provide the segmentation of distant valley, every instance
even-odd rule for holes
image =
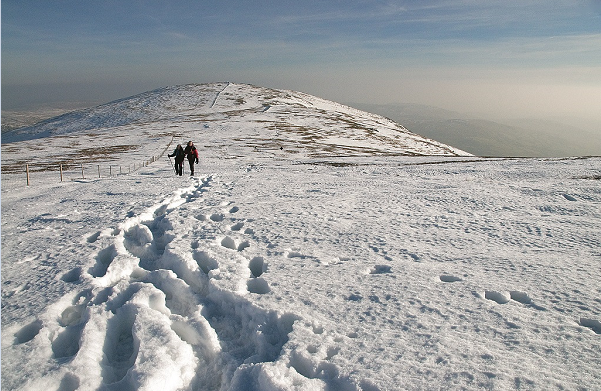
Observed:
[[[468,115],[425,105],[413,104],[391,104],[387,105],[347,103],[351,106],[387,117],[401,124],[414,133],[451,145],[478,156],[534,157],[601,156],[601,123],[570,120],[517,119],[498,122],[474,118]]]

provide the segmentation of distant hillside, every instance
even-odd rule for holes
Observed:
[[[224,83],[196,84],[161,88],[91,108],[70,112],[41,122],[34,125],[3,133],[2,143],[53,137],[87,135],[100,132],[109,132],[112,138],[138,133],[146,137],[167,132],[175,135],[191,130],[201,139],[212,139],[214,148],[227,146],[230,150],[245,148],[253,150],[274,149],[307,156],[434,155],[464,156],[469,155],[463,151],[436,141],[414,134],[395,122],[383,117],[299,92],[264,88],[244,84]]]
[[[503,123],[471,118],[463,114],[428,106],[411,104],[375,105],[369,104],[350,104],[354,107],[380,114],[401,123],[415,133],[438,140],[479,156],[541,157],[586,156],[601,156],[601,123],[596,133],[578,124],[569,125],[555,121],[534,119],[517,119]]]
[[[40,107],[31,109],[9,110],[2,110],[1,115],[1,123],[2,135],[6,132],[24,127],[32,126],[41,121],[51,118],[79,109],[91,106],[91,104],[87,104],[83,102],[62,102],[53,107]]]

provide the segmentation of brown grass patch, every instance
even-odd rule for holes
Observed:
[[[85,148],[68,153],[64,153],[59,156],[48,156],[44,161],[38,160],[34,161],[26,159],[21,159],[8,164],[2,164],[1,173],[20,173],[25,172],[25,167],[28,163],[30,172],[55,171],[59,171],[59,166],[63,164],[63,170],[67,170],[78,167],[82,163],[91,163],[100,161],[104,162],[108,160],[114,160],[113,154],[117,154],[137,150],[139,146],[133,145],[116,145],[116,146]]]

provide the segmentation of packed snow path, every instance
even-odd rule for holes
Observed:
[[[601,253],[599,159],[562,160],[454,161],[430,159],[347,159],[305,162],[212,158],[205,161],[202,171],[218,173],[190,180],[169,177],[169,183],[180,183],[180,188],[167,193],[163,190],[170,172],[149,168],[123,189],[119,199],[127,199],[140,188],[157,188],[156,203],[130,210],[124,219],[87,231],[82,241],[90,257],[52,266],[47,272],[56,274],[56,284],[44,288],[23,284],[13,289],[20,266],[32,262],[27,249],[4,235],[18,217],[3,211],[3,254],[23,260],[3,266],[3,292],[3,358],[3,384],[15,389],[274,390],[511,389],[594,389],[601,386],[599,372],[601,288],[598,276]],[[60,202],[39,205],[41,218],[31,219],[39,235],[48,235],[46,228],[79,231],[76,213],[66,211]],[[18,300],[36,297],[35,289],[45,289],[51,304],[40,313],[24,314]],[[63,242],[48,247],[57,258],[71,259],[78,246]],[[65,185],[72,190],[102,188],[102,180]],[[111,221],[111,212],[101,211],[100,221]],[[55,300],[54,296],[61,286],[66,293]],[[8,200],[6,212],[14,210]]]
[[[109,228],[93,233],[85,240],[99,248],[93,257],[95,262],[87,268],[77,267],[63,274],[60,279],[67,283],[82,284],[90,288],[73,291],[54,304],[44,316],[15,332],[15,345],[24,344],[36,338],[41,331],[50,336],[47,355],[57,365],[50,378],[41,378],[29,383],[27,389],[44,389],[60,378],[59,389],[133,390],[138,389],[177,390],[266,389],[280,376],[261,381],[259,363],[276,361],[298,316],[262,309],[244,298],[248,293],[263,294],[270,292],[269,284],[261,276],[267,269],[267,263],[262,256],[247,258],[243,251],[251,246],[253,230],[236,221],[235,215],[239,208],[220,197],[208,197],[214,177],[209,176],[167,198],[138,216],[127,218],[117,229]],[[329,364],[312,370],[304,363],[292,360],[283,368],[298,366],[299,371],[310,378],[325,378],[320,383],[354,390],[351,381],[339,378],[337,366]],[[339,348],[332,348],[327,355],[333,356]],[[195,223],[189,224],[191,216]]]

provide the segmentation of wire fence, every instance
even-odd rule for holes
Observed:
[[[162,158],[173,143],[174,137],[172,136],[171,140],[165,148],[156,156],[151,156],[149,159],[129,164],[127,166],[115,164],[100,164],[96,163],[92,164],[64,164],[58,163],[53,167],[45,164],[45,169],[41,170],[36,170],[36,172],[45,171],[53,171],[58,173],[57,178],[61,182],[68,180],[80,180],[102,178],[108,178],[132,174],[144,167],[146,167]],[[25,169],[27,186],[32,185],[30,164],[25,164]]]

